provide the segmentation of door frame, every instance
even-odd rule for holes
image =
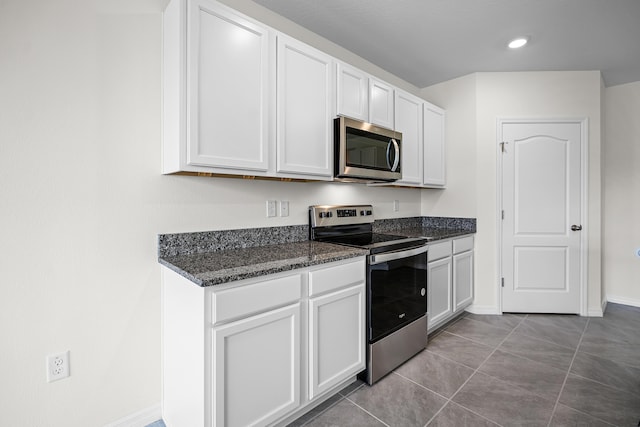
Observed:
[[[496,205],[496,236],[497,268],[496,287],[497,291],[496,304],[498,313],[502,314],[502,277],[503,272],[502,259],[503,252],[502,241],[502,224],[503,194],[502,178],[503,174],[503,166],[501,145],[502,139],[502,124],[529,124],[534,123],[557,124],[566,123],[579,124],[581,129],[580,147],[581,151],[580,165],[581,169],[581,222],[584,231],[580,236],[580,316],[588,316],[588,238],[589,234],[588,219],[588,179],[589,175],[588,164],[589,144],[588,137],[589,123],[587,117],[577,118],[514,118],[498,117],[496,121],[496,157],[497,161],[496,186],[497,190]]]

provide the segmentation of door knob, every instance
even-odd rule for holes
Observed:
[[[580,225],[572,225],[571,228],[572,231],[578,231],[582,230],[582,226]]]

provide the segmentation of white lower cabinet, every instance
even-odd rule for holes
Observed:
[[[355,379],[355,375],[365,368],[365,258],[361,257],[283,273],[206,288],[199,287],[167,268],[162,267],[163,287],[162,343],[163,353],[163,419],[168,427],[194,426],[219,427],[280,425],[302,414]]]
[[[428,331],[433,331],[444,324],[471,304],[473,300],[473,236],[466,236],[429,245],[427,271],[428,269]]]
[[[449,257],[428,263],[427,270],[427,281],[429,289],[428,308],[428,328],[430,329],[435,325],[441,324],[445,320],[451,316],[453,312],[452,307],[452,278],[451,269],[452,261],[450,255]]]
[[[314,298],[309,299],[309,335],[311,339],[309,343],[309,397],[312,399],[338,384],[350,375],[354,375],[365,368],[365,348],[361,344],[365,342],[365,300],[364,287],[359,285]]]

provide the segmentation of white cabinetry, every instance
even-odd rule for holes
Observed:
[[[381,81],[371,78],[369,80],[369,122],[376,125],[390,129],[394,129],[394,91],[393,87]]]
[[[288,421],[302,414],[355,379],[355,375],[365,368],[365,259],[359,258],[202,289],[166,267],[162,267],[163,289],[162,314],[163,346],[163,418],[167,426],[261,426]]]
[[[427,280],[429,292],[428,297],[428,330],[442,323],[452,315],[452,276],[451,241],[446,241],[429,245],[427,271]]]
[[[428,330],[431,331],[441,326],[473,302],[473,236],[466,236],[429,245],[427,271],[428,269],[428,287],[429,291],[428,298]]]
[[[213,424],[217,426],[240,427],[252,425],[263,425],[281,418],[298,407],[300,402],[300,303],[292,305],[213,328],[213,405],[212,412],[215,420]]]
[[[453,241],[454,245],[453,256],[453,267],[454,299],[454,311],[459,311],[470,304],[473,299],[473,237],[469,237],[458,239]]]
[[[396,89],[395,94],[395,130],[402,133],[402,161],[401,166],[402,178],[397,184],[406,184],[420,186],[423,180],[422,164],[423,152],[422,106],[424,101],[414,96]]]
[[[312,399],[335,386],[351,375],[355,375],[365,368],[365,290],[362,266],[359,262],[322,269],[310,273],[309,324],[309,398]]]
[[[163,21],[164,30],[163,35],[163,173],[171,173],[181,171],[213,171],[233,173],[236,169],[265,174],[269,167],[269,115],[271,95],[272,68],[275,64],[272,51],[273,35],[268,28],[215,2],[204,0],[173,0],[166,9]]]
[[[424,113],[423,125],[424,133],[423,170],[423,184],[428,187],[436,187],[440,188],[445,187],[446,183],[445,123],[445,111],[440,108],[425,102],[423,107]]]
[[[364,121],[368,121],[369,104],[368,101],[368,75],[362,71],[343,63],[337,62],[336,66],[337,86],[337,114]]]
[[[333,170],[332,157],[333,127],[334,77],[332,57],[296,40],[283,35],[278,35],[277,102],[277,172],[308,174],[331,178]]]

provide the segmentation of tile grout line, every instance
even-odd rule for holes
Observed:
[[[348,400],[350,402],[355,406],[363,411],[384,425],[384,426],[391,427],[391,426],[364,408],[352,400],[345,396],[344,399]]]
[[[516,326],[512,328],[510,332],[493,348],[492,352],[487,356],[467,379],[452,395],[443,406],[425,425],[425,427],[429,425],[443,410],[447,406],[453,401],[453,399],[460,391],[476,374],[479,370],[486,362],[509,337],[513,334],[515,330],[529,315],[525,315]],[[502,427],[501,425],[495,421],[485,417],[468,408],[460,404],[453,402],[466,410],[487,420],[493,423]],[[478,342],[470,339],[468,340],[476,343]],[[472,318],[467,320],[473,320]],[[499,329],[505,329],[501,328],[496,328]]]
[[[577,346],[564,379],[563,383],[561,387],[553,409],[551,413],[551,416],[547,424],[547,427],[550,427],[561,397],[575,360],[576,358],[581,344],[585,333],[589,324],[590,320],[588,317],[587,321],[582,332]]]

